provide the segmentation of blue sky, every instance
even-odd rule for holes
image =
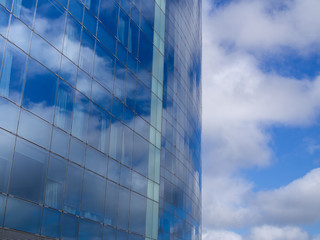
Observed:
[[[320,240],[320,50],[320,0],[203,0],[203,161],[203,240]]]

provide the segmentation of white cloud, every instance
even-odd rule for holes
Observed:
[[[252,229],[250,233],[249,240],[307,240],[311,239],[308,234],[304,231],[297,227],[292,227],[290,226],[281,228],[279,227],[264,225],[265,226],[256,227]]]
[[[203,238],[206,240],[242,240],[243,238],[239,235],[235,233],[229,231],[219,230],[210,230],[212,231],[204,232],[203,234]]]

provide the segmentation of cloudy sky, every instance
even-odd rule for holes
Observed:
[[[320,240],[320,14],[320,0],[203,0],[203,172],[203,240]]]

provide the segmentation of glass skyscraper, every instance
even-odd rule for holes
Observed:
[[[0,239],[79,239],[128,240],[201,239],[201,0],[0,0]]]

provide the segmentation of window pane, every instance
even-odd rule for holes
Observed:
[[[57,128],[54,127],[53,129],[52,136],[51,151],[52,151],[60,155],[61,156],[66,158],[67,157],[69,142],[69,135],[62,131]]]
[[[141,33],[140,33],[139,52],[139,58],[141,62],[147,69],[150,73],[152,70],[152,65],[153,49],[153,45],[150,41],[146,36],[145,34]]]
[[[6,48],[1,75],[0,82],[0,95],[8,98],[19,104],[20,104],[21,100],[21,96],[23,84],[25,73],[25,68],[26,64],[27,56],[19,50],[13,45],[8,42]]]
[[[5,131],[0,129],[0,191],[6,193],[7,191],[11,165],[12,161],[14,144],[15,139],[14,135],[10,134]]]
[[[43,201],[45,180],[47,167],[48,157],[48,152],[32,144],[20,139],[17,139],[16,147],[14,157],[12,169],[12,173],[9,193],[35,202],[42,203]]]
[[[86,1],[86,5],[96,17],[98,14],[99,4],[100,0],[89,0],[91,1]]]
[[[117,240],[127,240],[128,234],[127,232],[120,230],[118,230],[117,233]]]
[[[65,24],[66,11],[55,1],[42,0],[38,0],[36,15],[35,22],[35,31],[38,33],[52,44],[59,50],[61,51],[62,47],[63,36]]]
[[[11,10],[12,6],[12,4],[13,0],[0,0],[0,3],[9,10]]]
[[[64,202],[64,210],[73,214],[79,215],[79,211],[81,195],[82,179],[83,173],[83,169],[71,163],[69,163],[67,173]]]
[[[132,190],[133,190],[143,195],[146,195],[147,187],[147,179],[143,176],[133,171],[132,172]]]
[[[128,168],[122,165],[121,164],[120,175],[120,184],[128,188],[130,188],[131,184],[131,170]]]
[[[122,129],[123,125],[121,122],[114,118],[112,118],[111,123],[112,123],[111,127],[110,138],[110,142],[109,155],[113,158],[119,161],[121,160],[121,156],[122,140]]]
[[[149,149],[149,145],[148,142],[138,135],[136,134],[134,134],[134,143],[133,156],[133,160],[132,164],[134,169],[138,172],[146,176],[147,176],[148,156]]]
[[[130,227],[130,231],[132,231],[140,234],[143,235],[145,234],[146,214],[146,198],[139,195],[133,192],[131,192],[130,211],[130,221],[129,225]]]
[[[72,134],[80,139],[84,141],[86,140],[87,130],[88,118],[89,104],[89,100],[83,95],[78,92],[76,92],[75,103],[73,117],[72,130]]]
[[[133,54],[137,57],[138,55],[138,47],[139,41],[138,43],[139,35],[139,29],[137,25],[134,22],[130,21],[129,37],[128,48],[131,52]]]
[[[114,80],[114,93],[117,98],[124,102],[125,98],[125,91],[126,81],[125,83],[126,77],[126,69],[124,65],[123,65],[118,61],[116,61],[115,82]],[[120,119],[122,119],[121,117]]]
[[[122,102],[121,102],[116,98],[114,98],[113,101],[112,108],[112,112],[113,116],[120,120],[121,121],[123,121],[123,110],[124,106]]]
[[[80,67],[86,71],[89,75],[91,75],[93,70],[93,64],[94,50],[95,40],[94,38],[87,30],[83,29],[82,34],[81,46],[80,53],[80,64],[79,62]]]
[[[82,197],[81,210],[81,216],[96,221],[103,222],[104,214],[104,203],[105,197],[106,181],[104,178],[100,177],[99,176],[88,171],[85,171],[83,185]]]
[[[77,89],[87,96],[88,97],[90,97],[91,89],[91,84],[92,80],[88,74],[80,69],[78,69],[77,79],[77,83],[76,85]]]
[[[126,165],[130,167],[131,167],[132,163],[133,144],[133,131],[127,127],[125,126],[124,125],[123,134],[123,142],[124,140],[121,158],[121,162]]]
[[[108,175],[107,177],[112,180],[118,183],[119,182],[120,170],[120,164],[116,161],[110,158],[109,157],[108,166]]]
[[[28,62],[28,67],[22,105],[31,111],[49,121],[52,122],[53,118],[53,113],[57,88],[57,84],[58,78],[51,72],[34,60],[30,58]]]
[[[78,218],[75,217],[75,216],[68,214],[64,214],[62,215],[61,234],[61,238],[64,240],[75,240],[77,239],[78,229]]]
[[[124,11],[120,10],[119,22],[118,37],[121,42],[126,46],[128,46],[128,37],[129,21],[129,17]]]
[[[36,2],[36,0],[22,0],[18,1],[14,1],[13,8],[13,14],[15,15],[31,27],[33,22],[34,13]]]
[[[85,164],[86,168],[87,168],[103,176],[106,176],[107,164],[107,158],[103,153],[99,152],[93,148],[92,148],[88,146],[86,152],[86,162]]]
[[[65,35],[63,53],[75,63],[77,64],[78,63],[78,59],[80,44],[81,30],[81,26],[71,15],[67,15],[67,22]]]
[[[80,221],[79,228],[79,240],[88,240],[86,239],[95,240],[100,240],[102,237],[102,225],[91,221],[81,219]]]
[[[79,2],[81,1],[75,0],[69,0],[69,5],[68,9],[73,16],[80,22],[82,22],[83,10],[83,5]]]
[[[2,226],[3,222],[4,212],[6,200],[6,197],[4,195],[0,194],[0,226]]]
[[[74,96],[74,89],[67,84],[62,80],[59,81],[59,82],[57,98],[56,104],[55,115],[55,121],[54,119],[55,125],[56,125],[61,128],[70,133],[72,115]]]
[[[92,96],[91,96],[94,102],[98,104],[98,105],[106,110],[106,111],[111,112],[112,104],[112,100],[113,98],[110,92],[108,91],[98,83],[95,81],[93,81],[92,84]]]
[[[84,143],[80,141],[75,138],[71,137],[70,146],[69,159],[74,162],[80,164],[78,165],[82,165],[84,164],[85,150],[85,145]]]
[[[84,26],[88,29],[89,32],[95,36],[96,34],[97,25],[97,21],[93,14],[85,8],[84,22]],[[87,1],[88,4],[91,1]]]
[[[75,65],[67,58],[63,56],[62,57],[60,73],[60,76],[66,81],[73,86],[75,86],[77,74],[77,69],[76,65]]]
[[[2,7],[0,5],[0,34],[3,34],[1,35],[6,36],[7,33],[7,29],[9,21],[10,13]],[[3,45],[4,47],[4,44]]]
[[[111,1],[101,1],[100,6],[100,12],[99,17],[103,24],[116,36],[117,34],[118,17],[119,11],[119,7],[117,3],[113,0],[109,0]]]
[[[18,107],[4,98],[0,97],[0,112],[5,113],[5,116],[2,116],[0,119],[0,127],[7,129],[7,130],[12,132],[15,133],[17,129],[17,125],[19,113],[19,107]]]
[[[111,32],[104,27],[100,22],[98,25],[98,30],[97,35],[98,39],[110,52],[115,53],[116,44],[116,40],[114,36]]]
[[[42,223],[42,227],[41,234],[47,236],[55,238],[59,238],[60,232],[60,225],[61,213],[52,209],[44,208],[43,211]]]
[[[120,187],[119,190],[119,195],[118,214],[118,222],[117,227],[120,228],[127,230],[128,229],[129,219],[129,209],[130,195],[130,191],[124,188]]]
[[[145,120],[150,121],[150,116],[151,98],[151,91],[143,84],[139,81],[137,81],[137,86],[136,105],[136,111],[138,115],[142,116]]]
[[[61,209],[62,209],[62,205],[64,188],[65,179],[66,167],[66,161],[63,159],[55,155],[51,154],[50,157],[47,180],[46,179],[45,201],[46,205],[47,205],[54,208]]]
[[[104,223],[109,225],[116,226],[117,221],[117,217],[118,199],[118,185],[109,181],[107,182],[106,199],[105,214]]]
[[[4,226],[10,228],[19,230],[32,233],[39,234],[40,230],[41,216],[42,209],[40,206],[21,200],[9,197],[7,203],[6,213]]]
[[[137,81],[133,74],[127,74],[126,87],[126,95],[125,93],[126,98],[125,101],[129,108],[130,108],[133,110],[135,110],[135,103],[136,95]],[[129,118],[128,120],[130,120]]]
[[[105,228],[104,226],[103,239],[104,240],[115,240],[116,238],[116,233],[115,229],[107,226]]]
[[[13,43],[26,52],[30,51],[29,50],[29,45],[31,33],[31,31],[26,25],[16,18],[12,16],[10,26],[8,37],[8,39],[12,41]]]

